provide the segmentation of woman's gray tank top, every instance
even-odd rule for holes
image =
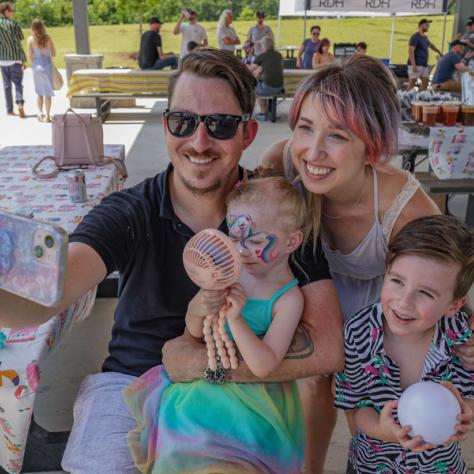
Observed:
[[[365,237],[353,251],[347,254],[331,249],[324,236],[324,229],[322,229],[321,241],[338,294],[345,321],[362,308],[373,303],[379,299],[383,281],[385,261],[388,249],[387,244],[395,222],[403,209],[413,196],[419,187],[419,183],[411,174],[407,172],[407,181],[385,214],[383,223],[380,223],[379,214],[378,189],[378,179],[376,171],[372,167],[374,187],[374,223]],[[291,142],[289,141],[284,149],[283,158],[284,172],[288,180],[293,181],[297,176],[291,160]]]

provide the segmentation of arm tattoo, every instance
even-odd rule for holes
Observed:
[[[310,335],[308,331],[301,325],[299,325],[296,330],[292,342],[286,355],[284,359],[304,359],[311,356],[314,352],[314,345]]]

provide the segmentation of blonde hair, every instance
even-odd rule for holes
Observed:
[[[48,34],[46,33],[46,29],[44,23],[39,19],[33,19],[31,26],[32,34],[35,41],[40,48],[45,48],[50,38]]]
[[[219,34],[219,32],[221,28],[225,26],[225,23],[226,17],[229,13],[232,14],[232,11],[229,9],[225,9],[221,14],[218,21],[217,30],[217,37]]]
[[[254,204],[260,207],[264,206],[266,202],[273,198],[273,202],[276,206],[276,213],[278,213],[278,220],[274,220],[276,225],[283,230],[292,232],[300,229],[304,235],[304,243],[309,239],[310,231],[306,217],[306,207],[305,200],[301,193],[282,176],[271,176],[269,177],[260,177],[248,180],[238,184],[229,194],[226,201],[228,207],[238,203]]]

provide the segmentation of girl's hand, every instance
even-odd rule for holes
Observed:
[[[220,290],[206,290],[202,289],[193,297],[188,306],[188,313],[195,317],[204,318],[209,315],[213,314],[217,314],[225,303],[228,293],[228,289]]]
[[[408,425],[403,427],[394,421],[392,413],[394,408],[398,405],[398,401],[391,401],[385,404],[380,416],[380,421],[381,429],[390,429],[390,430],[395,442],[397,442],[404,448],[416,452],[421,452],[436,447],[432,444],[426,443],[420,435],[413,438],[409,436],[412,427]]]
[[[441,382],[441,384],[450,390],[454,394],[460,405],[461,409],[461,413],[456,418],[460,421],[456,426],[457,432],[452,436],[451,436],[446,444],[453,442],[458,442],[463,441],[467,439],[469,433],[474,430],[473,424],[473,420],[474,416],[471,407],[463,400],[462,396],[456,387],[452,383],[448,382]]]
[[[243,288],[239,283],[235,283],[230,287],[228,288],[229,292],[226,301],[227,304],[226,309],[226,318],[230,321],[234,321],[242,317],[242,309],[246,303],[247,297],[245,292]]]
[[[460,359],[466,369],[474,370],[474,315],[471,314],[469,318],[469,326],[473,332],[471,336],[464,344],[460,345],[456,345],[453,350],[455,355]]]

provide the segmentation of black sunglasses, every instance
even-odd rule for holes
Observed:
[[[223,114],[200,115],[189,112],[172,111],[166,110],[164,114],[168,130],[173,136],[181,138],[192,136],[195,132],[200,122],[204,122],[208,135],[213,138],[220,140],[225,140],[230,139],[235,136],[240,122],[246,122],[250,120],[250,113],[242,116]]]

